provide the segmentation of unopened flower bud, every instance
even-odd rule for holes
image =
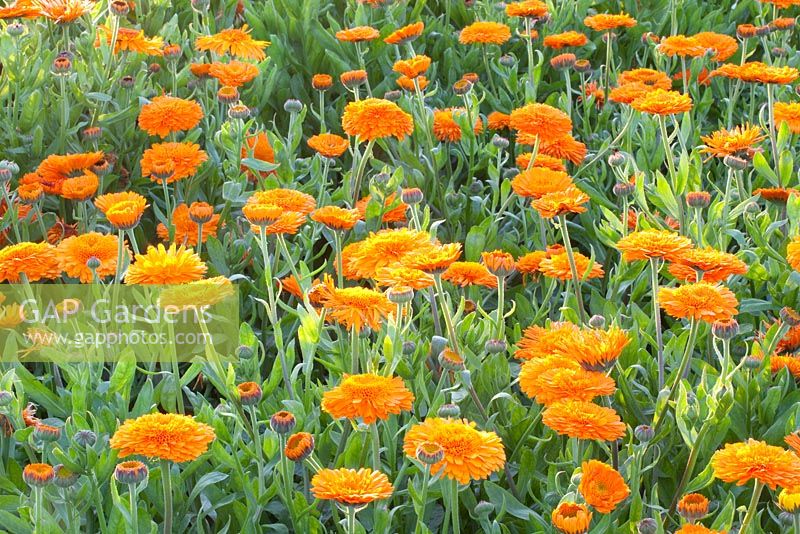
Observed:
[[[731,339],[739,333],[739,324],[735,319],[731,318],[732,319],[721,321],[715,321],[712,325],[712,332],[715,337],[725,340]]]
[[[600,315],[594,315],[590,317],[588,322],[591,327],[600,329],[604,327],[606,322],[604,317]]]
[[[444,404],[439,407],[437,414],[440,418],[457,418],[461,415],[460,409],[457,404],[447,403],[449,404]]]
[[[639,441],[643,443],[647,443],[653,439],[655,435],[654,430],[651,426],[647,425],[638,425],[634,430],[634,435]]]
[[[701,209],[706,208],[710,204],[711,198],[710,193],[703,191],[694,191],[686,194],[686,201],[687,205],[694,208]]]
[[[293,99],[287,99],[284,104],[284,110],[289,113],[298,113],[302,111],[303,105],[299,100]]]
[[[505,340],[499,339],[489,339],[485,344],[485,349],[487,353],[492,354],[497,354],[504,353],[507,349],[507,344]]]

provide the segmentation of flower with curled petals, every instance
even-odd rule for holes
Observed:
[[[629,15],[623,12],[618,14],[599,14],[586,17],[583,22],[588,27],[596,31],[609,31],[621,28],[629,28],[636,25],[637,21]]]
[[[579,335],[580,330],[575,324],[567,322],[552,322],[548,326],[544,327],[536,325],[531,325],[523,331],[523,336],[517,344],[518,348],[515,354],[515,358],[529,360],[543,358],[554,355],[561,356],[561,343],[565,337]]]
[[[510,28],[506,25],[501,23],[488,21],[477,21],[462,29],[459,35],[459,42],[462,44],[492,44],[501,45],[511,38]]]
[[[723,128],[714,132],[709,136],[701,136],[701,139],[705,145],[701,150],[702,153],[708,154],[713,157],[722,158],[730,155],[739,157],[748,155],[755,145],[766,138],[760,127],[746,124],[734,128],[730,130]]]
[[[165,285],[174,284],[183,284],[202,279],[207,270],[207,266],[193,250],[182,245],[178,247],[174,242],[167,250],[162,243],[155,247],[149,245],[145,254],[137,254],[133,263],[126,271],[125,284]]]
[[[544,37],[543,42],[543,46],[557,50],[567,47],[578,47],[586,45],[588,43],[588,39],[585,34],[574,31],[567,31],[562,33],[549,35]]]
[[[322,133],[310,137],[307,142],[308,146],[322,156],[329,158],[336,158],[342,155],[349,147],[349,142],[344,138],[338,135],[329,133]]]
[[[94,279],[94,272],[101,279],[116,274],[119,238],[115,235],[104,235],[97,232],[90,232],[70,237],[65,239],[58,245],[57,250],[61,269],[70,277],[79,279],[83,283],[91,283]],[[87,264],[91,258],[98,261],[100,265],[93,269],[89,268]],[[125,252],[129,255],[130,253],[125,246]]]
[[[572,129],[572,122],[569,116],[562,111],[546,104],[532,103],[513,110],[510,116],[509,125],[513,130],[526,135],[534,139],[533,143],[527,142],[523,144],[535,144],[535,140],[544,141],[552,141],[568,134]]]
[[[672,35],[662,39],[658,46],[658,50],[663,54],[668,56],[691,57],[697,57],[702,56],[706,53],[706,49],[698,40],[693,37],[688,37],[684,35]]]
[[[399,229],[385,229],[375,233],[371,233],[366,239],[346,246],[342,252],[345,275],[350,279],[367,278],[374,278],[379,268],[403,265],[406,258],[413,253],[422,253],[428,251],[433,251],[436,247],[431,241],[430,235],[425,232],[404,228]]]
[[[234,60],[227,63],[215,62],[211,64],[208,70],[208,75],[218,80],[221,85],[225,86],[238,88],[255,79],[259,74],[259,70],[257,66],[250,63],[242,62]]]
[[[130,28],[119,27],[114,45],[113,54],[128,53],[134,53],[143,54],[151,56],[161,56],[163,52],[164,43],[162,38],[158,36],[148,37],[143,30],[139,30]],[[97,26],[97,32],[94,44],[95,48],[99,48],[103,39],[110,47],[113,37],[113,29],[103,24]]]
[[[626,427],[615,410],[589,402],[575,400],[553,403],[544,410],[542,417],[542,422],[557,433],[574,438],[586,440],[613,441],[619,439],[625,435]]]
[[[800,133],[800,102],[784,103],[786,102],[776,102],[773,107],[774,117],[776,124],[786,123],[792,133]]]
[[[404,411],[411,410],[414,399],[414,395],[407,389],[401,378],[384,376],[370,373],[351,375],[345,374],[340,384],[323,394],[321,408],[335,418],[362,419],[364,423],[371,424],[379,420],[387,420],[391,414],[398,415]]]
[[[662,116],[691,111],[692,107],[692,99],[689,95],[683,94],[676,91],[669,91],[658,88],[651,91],[631,102],[631,106],[638,111],[649,114]]]
[[[345,42],[356,42],[354,43],[370,41],[378,38],[380,34],[378,30],[369,26],[359,26],[357,27],[349,28],[338,31],[335,33],[335,37],[339,40]]]
[[[701,524],[694,524],[689,523],[685,524],[677,530],[676,530],[674,534],[728,534],[727,531],[714,530],[707,527]]]
[[[138,119],[139,126],[150,135],[156,135],[163,138],[172,133],[191,129],[198,125],[204,115],[201,107],[197,102],[167,95],[155,97],[142,107]]]
[[[779,84],[783,85],[793,83],[800,75],[800,71],[794,67],[769,65],[755,61],[742,64],[728,63],[722,65],[710,73],[710,76],[720,76],[728,78],[738,79],[744,82],[752,83]]]
[[[223,30],[213,35],[207,36],[202,36],[196,39],[195,46],[198,51],[210,51],[220,56],[227,54],[237,57],[262,61],[266,56],[263,50],[272,43],[265,41],[256,40],[251,37],[247,24],[239,28],[232,28]]]
[[[360,219],[360,215],[357,210],[340,208],[336,206],[324,206],[313,211],[309,217],[314,221],[323,224],[329,228],[336,230],[350,230]]]
[[[449,243],[444,245],[436,246],[430,249],[421,251],[414,251],[403,259],[402,264],[405,266],[436,274],[441,274],[454,262],[458,260],[462,251],[462,247],[460,243]]]
[[[646,68],[637,68],[624,71],[618,76],[618,82],[620,86],[636,83],[640,83],[652,89],[659,88],[669,91],[672,87],[672,82],[667,74],[657,70]]]
[[[532,201],[532,207],[537,210],[541,217],[548,219],[572,213],[583,213],[588,209],[583,205],[589,202],[589,197],[575,186],[569,186],[564,190],[548,193],[539,198]]]
[[[572,502],[561,502],[553,511],[551,515],[551,520],[555,528],[562,534],[584,534],[588,532],[591,524],[592,517],[592,513],[585,505]]]
[[[387,100],[371,98],[351,102],[346,106],[342,117],[342,127],[348,135],[358,137],[359,141],[370,141],[390,137],[394,137],[400,140],[413,132],[414,123],[411,116],[394,103]]]
[[[581,164],[584,160],[587,153],[587,149],[585,144],[573,138],[568,134],[551,140],[542,139],[539,148],[540,155],[549,156],[560,159],[567,159],[575,165]],[[517,138],[517,142],[523,144],[534,144],[535,139],[522,131]]]
[[[344,506],[364,506],[374,501],[387,499],[392,496],[393,488],[388,478],[384,473],[367,468],[357,470],[344,468],[334,469],[322,468],[311,480],[311,491],[316,499],[325,500],[332,500]]]
[[[562,160],[559,158],[543,154],[537,154],[535,160],[531,163],[532,152],[525,152],[518,155],[515,159],[517,167],[521,169],[527,169],[530,167],[543,167],[555,171],[561,171],[565,172],[566,168]]]
[[[677,261],[693,247],[690,239],[677,233],[666,230],[649,229],[628,234],[617,242],[616,247],[622,254],[623,259],[628,262],[641,260],[660,259],[668,261]]]
[[[497,288],[497,280],[482,263],[474,262],[469,262],[457,261],[452,263],[442,275],[442,279],[460,287],[465,287],[473,285],[479,285],[490,288]]]
[[[207,451],[209,443],[215,439],[215,432],[209,425],[196,421],[193,417],[185,415],[154,413],[127,420],[120,426],[111,438],[109,445],[112,449],[118,450],[120,457],[137,455],[180,463],[194,460]]]
[[[609,93],[609,100],[613,102],[624,104],[630,104],[634,101],[644,96],[653,89],[649,86],[640,82],[632,82],[613,88]]]
[[[307,215],[316,209],[316,200],[312,196],[297,190],[284,188],[277,188],[261,191],[255,191],[247,200],[246,204],[256,204],[273,205],[279,207],[288,212],[296,212],[305,215]]]
[[[166,182],[171,183],[195,175],[200,167],[208,158],[206,152],[200,149],[199,145],[189,142],[167,142],[154,144],[144,151],[140,164],[142,176],[150,176],[151,181],[158,182],[162,180],[154,175],[154,170],[165,165],[173,169]]]
[[[425,73],[430,66],[431,62],[431,58],[425,55],[417,55],[409,59],[396,61],[393,66],[393,71],[413,79]]]
[[[199,225],[190,216],[189,206],[181,202],[173,211],[171,219],[172,226],[174,229],[174,239],[176,243],[183,243],[190,246],[197,246]],[[209,220],[203,223],[201,236],[202,242],[206,242],[209,237],[216,236],[218,229],[220,214],[212,214]],[[169,231],[163,223],[159,223],[157,229],[157,233],[160,238],[166,241],[169,239]]]
[[[714,32],[702,32],[697,34],[693,35],[694,39],[707,49],[715,52],[711,59],[720,62],[727,60],[737,52],[738,48],[738,41],[731,36]]]
[[[700,249],[692,249],[684,253],[676,262],[669,265],[668,270],[674,277],[683,282],[697,282],[701,275],[704,282],[714,283],[723,281],[732,275],[741,275],[747,273],[747,265],[733,254],[716,250],[711,247]]]
[[[541,198],[547,194],[562,191],[573,185],[573,180],[566,172],[547,168],[534,166],[529,169],[524,170],[514,177],[511,183],[512,189],[517,195],[528,198],[537,199]]]
[[[578,487],[578,491],[587,503],[599,512],[605,514],[610,513],[631,493],[621,474],[610,466],[597,460],[589,460],[581,465],[582,476]]]
[[[506,13],[509,17],[532,18],[543,18],[549,14],[547,4],[539,0],[524,0],[507,4],[506,3],[505,9]]]
[[[561,401],[571,400],[590,401],[599,396],[613,395],[616,390],[615,381],[602,372],[588,371],[572,364],[562,367],[556,366],[539,373],[530,372],[538,367],[534,362],[539,362],[544,359],[528,361],[523,365],[523,369],[527,368],[527,373],[521,370],[519,384],[522,391],[538,403],[548,405]]]
[[[545,276],[558,279],[563,281],[572,279],[572,274],[567,253],[562,253],[553,255],[541,261],[538,270]],[[577,251],[573,253],[576,266],[576,271],[581,280],[585,279],[602,278],[605,273],[601,266],[590,258]]]
[[[729,320],[738,314],[737,307],[739,303],[734,294],[726,287],[705,282],[700,282],[692,284],[687,284],[673,288],[661,287],[658,292],[659,305],[673,318],[699,320],[709,323]]]
[[[56,278],[61,275],[60,263],[55,248],[48,243],[21,242],[16,244],[0,249],[0,282],[20,283],[23,277],[29,282]]]
[[[430,417],[423,422],[416,424],[407,431],[404,438],[403,449],[406,455],[411,458],[416,458],[417,450],[423,443],[436,443],[443,449],[444,454],[443,459],[431,466],[431,473],[441,473],[446,478],[466,484],[471,480],[480,480],[503,468],[506,457],[502,441],[495,432],[478,430],[475,423],[467,420],[449,419]]]
[[[741,486],[752,480],[756,480],[774,490],[778,487],[790,488],[800,485],[800,458],[795,454],[780,447],[769,445],[765,442],[751,439],[744,442],[726,444],[722,449],[716,451],[712,457],[711,464],[715,477],[723,481]]]
[[[340,324],[350,331],[361,332],[366,326],[375,331],[379,331],[382,323],[390,314],[395,313],[395,305],[391,303],[384,293],[370,289],[359,287],[335,288],[330,280],[322,297],[321,304],[326,310],[326,319],[330,322],[334,322]]]
[[[556,351],[562,354],[571,356],[585,369],[596,371],[606,371],[612,367],[630,341],[630,335],[615,325],[605,330],[596,328],[582,329],[575,335],[568,335],[563,337]]]
[[[408,287],[415,290],[420,290],[434,285],[434,280],[431,275],[421,270],[407,267],[397,266],[399,267],[384,267],[378,270],[374,279],[379,286],[386,287]]]
[[[401,45],[412,42],[421,35],[425,27],[424,22],[418,22],[404,26],[390,33],[384,40],[385,43],[393,45]]]

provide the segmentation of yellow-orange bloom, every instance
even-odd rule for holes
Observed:
[[[779,84],[783,85],[793,83],[800,75],[800,71],[795,68],[787,66],[776,66],[770,65],[760,62],[748,62],[741,65],[733,63],[724,64],[710,73],[710,76],[719,76],[737,79],[750,83]]]
[[[136,254],[134,263],[128,268],[125,278],[126,284],[168,285],[173,284],[182,284],[193,281],[199,280],[206,274],[207,266],[193,250],[182,245],[178,247],[174,242],[167,250],[162,243],[155,247],[149,245],[145,254]]]
[[[591,401],[599,396],[613,395],[616,390],[616,386],[614,380],[602,372],[590,371],[571,365],[564,367],[553,367],[540,373],[532,372],[538,369],[530,361],[523,365],[520,374],[520,389],[527,395],[541,404],[548,405],[562,401],[570,400]]]
[[[316,207],[316,201],[312,196],[297,190],[282,188],[276,188],[267,190],[254,192],[247,200],[247,204],[260,204],[277,206],[288,212],[295,212],[307,215],[313,211]]]
[[[744,442],[726,444],[723,449],[716,451],[712,457],[711,462],[715,477],[729,483],[734,483],[738,486],[744,485],[751,480],[755,480],[775,490],[777,486],[786,487],[794,487],[800,485],[800,458],[795,454],[782,448],[770,445],[765,442],[750,439]]]
[[[705,145],[701,152],[720,158],[730,155],[737,156],[747,155],[753,148],[758,143],[766,138],[760,127],[746,124],[733,128],[731,131],[724,128],[713,132],[710,136],[701,136],[701,139]]]
[[[157,135],[163,138],[174,132],[184,131],[194,128],[204,116],[200,106],[197,102],[166,95],[155,97],[147,104],[142,107],[138,119],[138,125],[150,135]]]
[[[492,44],[501,45],[510,39],[511,35],[510,28],[506,25],[501,23],[495,22],[477,21],[462,29],[459,36],[459,42],[462,44]]]
[[[684,236],[667,230],[649,229],[632,233],[624,237],[617,242],[616,247],[622,254],[623,259],[628,262],[640,260],[661,259],[668,261],[677,261],[693,247],[691,240]]]
[[[526,0],[522,1],[506,4],[505,10],[507,15],[511,17],[541,18],[548,15],[548,9],[547,5],[539,0]]]
[[[338,40],[346,42],[362,42],[377,39],[380,35],[378,30],[369,26],[360,26],[355,28],[344,29],[336,32],[335,36]]]
[[[704,56],[706,49],[695,37],[688,37],[684,35],[673,35],[663,38],[658,46],[658,50],[663,54],[668,56],[695,57]]]
[[[563,534],[584,534],[588,532],[592,518],[592,512],[584,505],[571,502],[561,502],[553,511],[551,515],[551,520],[554,526]]]
[[[658,296],[659,304],[670,316],[681,319],[701,320],[708,323],[712,323],[716,321],[726,321],[738,314],[737,307],[739,303],[734,294],[726,287],[705,282],[692,283],[672,288],[663,287],[659,289]]]
[[[330,322],[340,323],[348,330],[354,330],[359,333],[365,326],[375,331],[380,330],[381,324],[389,315],[395,312],[395,305],[390,302],[384,293],[366,288],[358,287],[337,288],[330,283],[322,297],[321,304],[326,310],[326,319]]]
[[[351,136],[357,136],[360,141],[370,141],[393,136],[399,140],[412,133],[414,125],[411,115],[407,113],[394,103],[387,100],[372,98],[351,102],[346,106],[342,118],[342,125],[345,132]]]
[[[725,61],[735,54],[738,49],[738,41],[734,38],[727,35],[714,32],[701,32],[693,36],[694,39],[707,49],[713,50],[715,54],[711,59],[719,62]]]
[[[374,501],[391,498],[393,487],[384,473],[367,468],[356,470],[343,468],[335,469],[323,468],[311,480],[311,491],[315,498],[322,500],[333,500],[343,505],[352,506],[362,506]]]
[[[490,288],[497,288],[497,279],[488,270],[483,264],[476,262],[461,262],[457,261],[452,263],[442,275],[442,279],[460,287],[466,287],[472,285],[479,285]]]
[[[151,181],[161,182],[161,178],[156,177],[153,173],[157,168],[172,168],[172,174],[167,178],[167,182],[171,183],[195,175],[200,167],[208,158],[206,152],[200,149],[199,145],[189,142],[167,142],[154,144],[144,151],[140,164],[142,176],[150,176]]]
[[[550,278],[555,278],[561,280],[570,280],[573,278],[567,253],[553,254],[548,258],[542,260],[539,266],[539,272]],[[582,279],[590,279],[603,277],[605,273],[600,264],[594,261],[590,258],[576,251],[573,254],[576,266],[577,275]]]
[[[791,242],[787,246],[787,261],[792,268],[796,271],[800,272],[800,235],[793,237]]]
[[[41,184],[46,194],[58,195],[62,193],[63,182],[69,178],[77,175],[84,174],[94,165],[101,161],[104,157],[103,152],[82,153],[61,155],[55,154],[49,156],[39,164],[34,174],[27,174],[19,183],[28,183],[35,182]]]
[[[776,102],[773,107],[774,111],[774,117],[776,124],[787,123],[789,130],[793,133],[800,133],[800,102],[785,103],[783,102]]]
[[[433,132],[436,139],[443,142],[457,142],[461,140],[462,136],[462,130],[461,126],[456,120],[456,116],[466,116],[466,110],[463,108],[448,108],[434,111],[433,122]],[[477,118],[473,126],[473,130],[475,134],[479,134],[483,129],[483,124],[480,118]]]
[[[450,243],[433,247],[418,251],[413,251],[402,259],[402,265],[427,272],[442,273],[454,262],[458,260],[461,254],[462,248],[460,243]]]
[[[58,24],[64,24],[74,21],[90,11],[94,4],[88,0],[34,0],[33,4],[42,16]]]
[[[709,506],[709,500],[703,495],[696,493],[690,493],[685,495],[678,501],[676,509],[683,518],[691,523],[700,520],[708,514]]]
[[[667,74],[653,69],[645,68],[637,68],[630,70],[624,71],[619,75],[618,80],[619,85],[622,86],[636,83],[640,83],[652,89],[659,88],[666,90],[670,90],[672,86],[672,82]]]
[[[631,106],[638,111],[645,113],[656,115],[670,115],[690,111],[692,108],[692,100],[690,96],[676,91],[669,91],[657,88],[643,95],[631,102]]]
[[[564,112],[546,104],[532,103],[512,111],[509,121],[510,127],[518,132],[542,141],[554,141],[570,132],[572,128],[572,121]]]
[[[570,213],[583,213],[588,209],[583,205],[589,202],[589,197],[575,186],[570,186],[563,190],[549,193],[537,199],[532,201],[532,205],[543,218],[547,219],[552,218]]]
[[[385,43],[395,45],[402,45],[413,41],[421,35],[425,27],[423,22],[418,22],[400,28],[388,35],[384,40]]]
[[[69,237],[65,239],[58,245],[57,250],[60,267],[68,276],[79,279],[83,283],[91,283],[95,280],[93,272],[87,264],[91,258],[100,263],[94,270],[100,280],[116,273],[118,252],[118,235],[104,235],[97,232],[88,233]],[[125,253],[130,254],[126,247]]]
[[[534,166],[519,173],[511,182],[512,188],[515,193],[523,197],[535,199],[539,199],[548,194],[564,190],[573,185],[573,179],[565,172],[542,167],[538,167]]]
[[[490,474],[503,468],[506,456],[501,439],[495,432],[478,430],[475,423],[467,420],[433,418],[429,417],[424,422],[416,424],[409,429],[404,437],[403,450],[408,457],[416,459],[418,447],[425,443],[436,443],[443,449],[444,454],[443,459],[431,466],[431,472],[436,473],[441,472],[445,478],[457,480],[460,484],[467,484],[471,480],[486,479]]]
[[[561,355],[560,347],[563,339],[566,337],[578,335],[580,331],[578,327],[572,323],[566,322],[552,322],[547,327],[543,327],[536,325],[532,325],[525,329],[523,336],[518,343],[518,349],[515,354],[515,358],[528,360],[533,359],[544,358],[555,355]]]
[[[335,230],[349,230],[357,223],[360,218],[360,214],[357,210],[340,208],[336,206],[326,206],[317,209],[311,213],[310,218],[315,221]]]
[[[619,503],[628,497],[630,491],[622,476],[612,467],[602,462],[595,460],[591,460],[581,465],[582,475],[578,490],[586,502],[599,512],[605,514],[611,513]]]
[[[48,243],[21,242],[16,244],[0,249],[0,282],[20,283],[23,276],[30,282],[35,282],[40,280],[57,278],[62,273],[55,248]]]
[[[155,56],[161,56],[164,43],[162,38],[158,36],[151,37],[147,37],[143,30],[120,27],[118,29],[117,38],[114,45],[113,53],[118,54],[125,52],[130,52]],[[99,25],[94,44],[96,48],[100,47],[103,40],[110,46],[113,38],[113,32],[111,28],[105,25]]]
[[[574,31],[568,31],[562,33],[545,36],[543,40],[543,46],[558,50],[567,47],[577,47],[584,46],[589,41],[585,34]]]
[[[407,60],[399,60],[394,63],[393,70],[409,78],[415,78],[425,73],[430,66],[431,62],[431,58],[425,55],[417,55]]]
[[[250,35],[250,31],[245,23],[241,29],[233,28],[224,30],[214,35],[208,36],[200,36],[195,42],[195,46],[198,51],[210,51],[221,56],[229,53],[233,56],[261,61],[266,57],[263,49],[271,44],[267,41],[255,40]]]
[[[401,378],[384,376],[371,373],[352,375],[345,374],[339,385],[323,394],[321,408],[335,418],[362,419],[364,423],[371,424],[379,419],[384,420],[388,419],[390,414],[398,415],[402,412],[411,410],[414,399],[414,395],[407,389]]]
[[[569,133],[565,135],[552,140],[542,139],[539,148],[540,155],[549,156],[560,159],[567,159],[577,166],[584,161],[587,153],[587,149],[585,144],[574,139]],[[536,137],[531,136],[521,131],[517,138],[517,142],[521,144],[535,144]],[[537,155],[537,162],[539,158]]]
[[[377,284],[384,287],[407,287],[416,290],[424,289],[434,285],[434,279],[431,275],[421,270],[407,267],[385,267],[378,270],[374,278]]]
[[[322,133],[309,138],[307,142],[308,146],[324,157],[331,158],[335,158],[340,156],[348,149],[349,145],[348,140],[338,135],[329,133]]]
[[[173,211],[171,219],[172,226],[174,227],[174,242],[192,246],[197,246],[199,224],[190,217],[190,207],[181,202]],[[216,236],[219,222],[220,215],[212,213],[211,217],[203,223],[201,239],[204,243],[212,236]],[[157,228],[157,233],[159,237],[165,241],[169,239],[169,231],[166,226],[160,223]]]
[[[736,274],[744,274],[748,271],[746,264],[732,254],[716,250],[711,247],[700,249],[691,249],[683,254],[676,263],[670,264],[668,271],[681,282],[697,282],[701,273],[703,281],[713,283],[724,281],[730,276]]]
[[[213,428],[186,415],[153,413],[126,420],[113,435],[109,443],[111,448],[119,451],[119,457],[138,455],[181,463],[194,460],[207,451],[209,445],[216,437]]]
[[[630,341],[629,334],[615,325],[606,330],[592,328],[588,329],[582,329],[575,334],[563,336],[557,351],[564,355],[568,355],[573,358],[585,368],[597,371],[603,371],[608,369],[614,364]]]
[[[638,21],[622,11],[620,14],[599,14],[587,17],[584,20],[584,24],[588,27],[596,31],[610,31],[619,28],[627,28],[635,26]]]
[[[208,75],[217,79],[221,85],[231,87],[240,87],[251,81],[257,77],[259,73],[258,67],[250,63],[242,62],[233,60],[228,63],[215,62],[211,64],[208,70]]]
[[[542,420],[544,424],[559,434],[579,439],[590,440],[613,441],[619,439],[625,435],[626,427],[615,410],[589,402],[573,400],[553,404],[547,407],[543,413]]]
[[[69,178],[63,181],[61,187],[61,196],[66,199],[81,201],[88,200],[97,190],[99,186],[99,180],[96,174],[87,170],[81,175]]]
[[[413,253],[433,252],[436,248],[428,233],[405,228],[395,230],[387,229],[371,234],[362,241],[346,246],[342,252],[344,273],[349,278],[374,278],[379,268],[402,265],[407,256]]]

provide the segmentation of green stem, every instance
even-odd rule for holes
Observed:
[[[581,322],[586,322],[586,315],[582,298],[581,287],[581,279],[578,274],[573,251],[567,227],[566,214],[559,215],[560,228],[570,267],[571,274],[579,311],[579,317]]]
[[[370,159],[375,142],[375,140],[370,140],[367,145],[365,150],[360,159],[357,166],[355,175],[352,178],[353,189],[351,193],[351,199],[354,205],[358,198],[361,185],[362,177],[365,171],[369,159]]]
[[[458,484],[458,480],[452,479],[452,503],[450,508],[452,519],[453,526],[453,530],[454,534],[460,534],[459,506]]]
[[[755,481],[752,497],[746,513],[745,517],[739,530],[740,534],[748,534],[748,529],[756,514],[758,506],[759,499],[764,486],[764,484],[758,480]]]
[[[652,311],[656,334],[658,374],[658,384],[659,390],[663,388],[665,381],[665,366],[663,340],[661,317],[658,296],[659,282],[658,284],[659,258],[650,258],[651,283],[652,299]]]
[[[671,385],[669,391],[669,395],[661,410],[654,419],[653,428],[656,433],[666,416],[670,403],[674,401],[680,383],[689,366],[694,346],[699,328],[699,323],[696,319],[691,319],[690,326],[690,332],[680,366],[674,380]]]
[[[131,522],[132,534],[138,534],[138,503],[137,494],[136,490],[137,484],[129,484],[129,500],[130,506]]]
[[[380,446],[380,438],[377,423],[377,421],[370,425],[372,446],[373,464],[373,469],[377,471],[381,471]]]
[[[264,470],[263,447],[261,441],[261,434],[259,430],[257,414],[255,407],[251,405],[249,408],[253,435],[253,441],[254,445],[258,471],[257,475],[258,481],[258,497],[260,498],[264,491]],[[283,453],[284,448],[282,443],[280,452],[282,464],[286,459]]]
[[[162,459],[160,462],[162,476],[162,480],[164,503],[164,534],[172,534],[173,509],[172,481],[171,476],[170,465],[168,461]]]
[[[451,310],[446,298],[441,281],[441,274],[434,274],[434,282],[437,294],[440,300],[440,304],[442,308],[442,314],[445,321],[447,332],[450,339],[449,341],[453,349],[457,352],[459,352],[459,346],[451,314]]]
[[[427,503],[428,491],[428,487],[430,483],[430,479],[431,475],[430,470],[430,465],[426,464],[423,479],[421,494],[421,503],[415,530],[415,534],[421,534],[425,525],[425,512]]]

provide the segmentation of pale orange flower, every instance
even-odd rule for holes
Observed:
[[[209,443],[216,438],[213,428],[186,415],[153,413],[127,420],[120,426],[111,438],[109,445],[112,449],[118,450],[120,457],[137,455],[180,463],[194,460],[207,451]]]
[[[402,379],[398,377],[390,377],[369,373],[356,375],[344,375],[342,381],[339,385],[323,394],[321,408],[335,418],[362,419],[364,423],[369,424],[375,423],[378,419],[385,420],[392,414],[398,415],[404,411],[412,410],[414,396],[405,386]]]

